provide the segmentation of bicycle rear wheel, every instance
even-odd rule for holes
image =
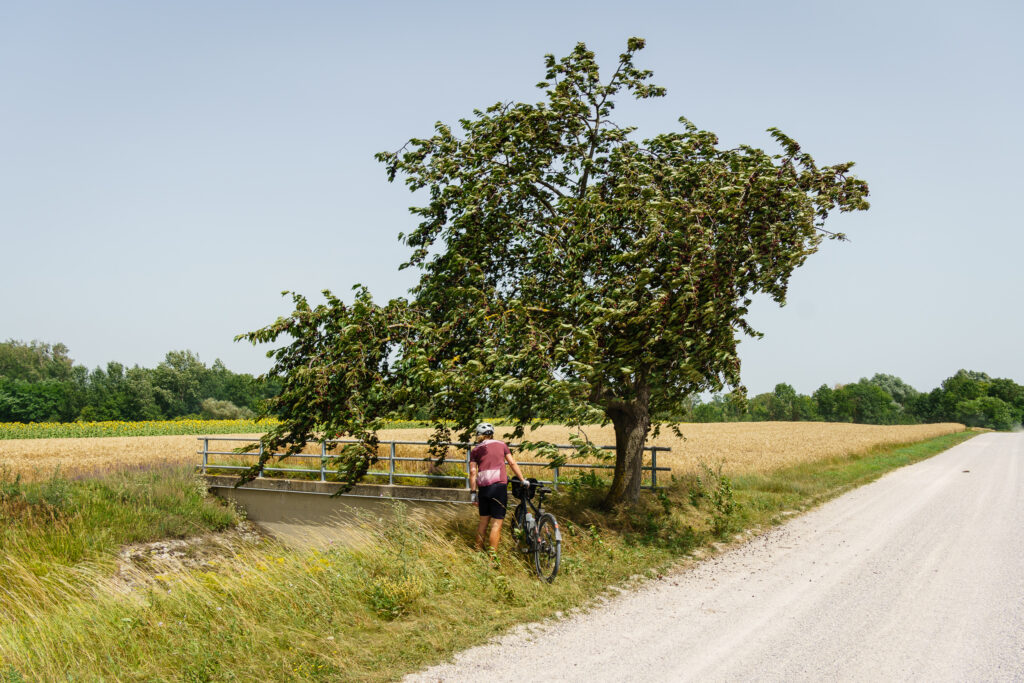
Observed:
[[[519,551],[527,554],[530,550],[529,540],[527,536],[528,531],[525,526],[526,506],[525,501],[521,501],[514,510],[512,517],[512,528],[513,538]]]
[[[555,579],[560,565],[561,547],[561,537],[559,528],[554,516],[549,513],[543,513],[538,522],[536,543],[534,547],[534,562],[537,575],[543,580],[550,583]]]

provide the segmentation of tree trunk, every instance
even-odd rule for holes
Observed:
[[[650,396],[650,387],[644,384],[639,387],[637,398],[631,401],[611,401],[606,409],[606,413],[613,423],[616,437],[616,462],[613,482],[604,503],[609,507],[622,502],[634,502],[638,500],[642,479],[642,465],[645,442],[650,428],[649,402]]]

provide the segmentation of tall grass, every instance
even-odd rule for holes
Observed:
[[[205,517],[206,506],[230,514],[204,498],[192,475],[167,470],[123,474],[122,484],[73,481],[29,486],[7,481],[13,491],[2,508],[11,536],[5,536],[0,592],[0,679],[23,680],[222,681],[265,680],[284,681],[391,680],[521,622],[535,620],[580,604],[636,574],[660,571],[698,547],[731,538],[737,531],[778,523],[781,512],[804,508],[901,465],[932,455],[971,436],[957,433],[922,443],[732,477],[713,464],[694,473],[675,475],[661,493],[643,496],[638,505],[605,512],[593,506],[603,495],[606,482],[590,471],[577,475],[551,503],[562,524],[565,543],[562,569],[555,584],[541,584],[506,536],[495,563],[472,549],[475,520],[471,515],[456,517],[445,525],[425,526],[408,519],[399,508],[392,523],[363,518],[363,535],[372,541],[355,549],[297,550],[266,542],[240,545],[200,568],[160,574],[139,565],[128,569],[130,589],[112,572],[112,555],[120,543],[161,533],[158,521],[139,509],[179,510],[179,534],[193,528],[215,528],[229,517]],[[84,520],[77,529],[92,537],[83,553],[35,542],[76,515]],[[70,515],[60,512],[62,499],[78,501]],[[102,519],[111,536],[99,533]]]
[[[13,591],[15,578],[26,574],[10,570],[9,563],[19,563],[41,579],[60,568],[91,564],[109,568],[117,550],[125,544],[180,537],[229,528],[241,521],[238,512],[217,499],[209,497],[202,482],[187,468],[178,466],[123,470],[95,479],[73,480],[56,474],[44,482],[23,483],[19,477],[0,477],[0,573],[0,590]]]
[[[568,523],[565,530],[573,549],[556,584],[549,586],[534,579],[524,559],[505,544],[498,555],[498,564],[471,549],[474,519],[455,520],[449,527],[433,528],[414,523],[398,511],[394,522],[382,526],[376,519],[365,519],[365,535],[373,541],[360,549],[292,550],[274,545],[241,547],[207,569],[153,576],[138,569],[132,579],[138,587],[126,595],[99,564],[76,565],[76,577],[62,586],[37,582],[29,568],[10,562],[5,571],[22,574],[21,589],[0,614],[0,672],[6,666],[31,680],[382,680],[389,680],[449,652],[454,644],[472,642],[522,620],[530,620],[579,603],[609,583],[671,560],[671,551],[632,545]]]

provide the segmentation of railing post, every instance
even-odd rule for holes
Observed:
[[[394,486],[395,465],[396,451],[396,443],[393,441],[390,442],[389,457],[389,463],[388,482],[389,486]]]
[[[472,447],[468,447],[466,453],[465,463],[466,475],[466,489],[469,490],[470,486],[470,467]]]
[[[203,440],[203,449],[202,472],[204,475],[207,473],[208,459],[208,443],[209,439],[204,437]]]
[[[264,447],[261,441],[259,448],[258,455],[261,460],[264,451]],[[263,476],[263,472],[262,468],[261,468],[258,474],[258,478],[262,478]]]
[[[558,491],[559,469],[556,465],[553,469],[554,470],[553,481],[553,487],[555,491]]]
[[[326,440],[321,442],[320,474],[320,481],[325,483],[326,479],[325,465],[326,457]]]
[[[656,490],[657,486],[656,482],[657,472],[657,458],[656,454],[658,449],[657,447],[651,447],[652,459],[652,486],[651,484],[652,491]]]

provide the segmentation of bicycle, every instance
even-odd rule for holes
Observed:
[[[522,483],[519,479],[512,480],[511,493],[520,500],[512,517],[513,534],[522,537],[526,544],[518,549],[525,554],[533,554],[534,567],[539,578],[549,583],[553,582],[557,574],[560,563],[562,539],[557,521],[553,515],[543,510],[543,501],[545,496],[553,492],[552,489],[537,485],[537,479],[529,478],[530,485],[524,494]],[[532,500],[536,496],[537,500],[536,505]]]

